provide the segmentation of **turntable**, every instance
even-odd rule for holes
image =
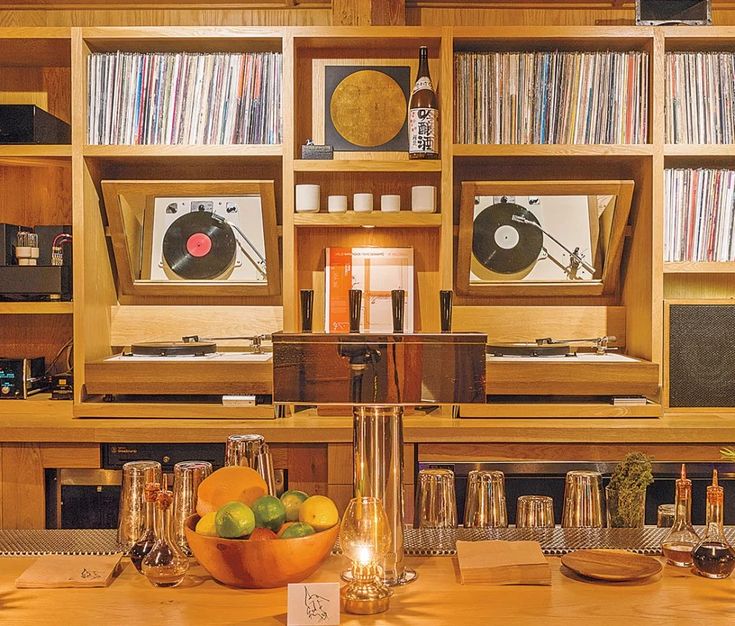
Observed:
[[[495,181],[491,182],[462,182],[456,286],[459,292],[470,295],[528,296],[535,295],[599,295],[615,292],[619,283],[619,270],[622,252],[622,241],[632,198],[633,181]]]
[[[101,183],[117,272],[119,296],[142,296],[175,298],[184,301],[191,297],[241,297],[274,295],[280,292],[278,238],[275,211],[274,181],[218,180],[206,181],[184,180],[103,180]]]
[[[267,281],[266,264],[262,221],[254,218],[261,218],[260,199],[255,196],[220,198],[156,198],[152,214],[152,243],[150,261],[143,266],[149,268],[149,274],[142,277],[154,280],[183,280],[214,281],[229,280],[248,283],[262,283]]]

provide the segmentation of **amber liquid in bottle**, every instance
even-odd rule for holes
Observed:
[[[142,561],[142,571],[151,583],[157,587],[175,587],[184,580],[188,567],[188,559],[173,539],[171,535],[172,522],[171,517],[171,506],[173,499],[173,495],[170,491],[164,490],[158,493],[156,504],[156,542],[151,550]]]
[[[662,552],[668,564],[680,567],[691,567],[693,563],[692,551],[699,542],[699,538],[691,524],[691,481],[686,478],[685,466],[682,464],[681,477],[676,482],[675,517],[674,523],[663,541],[661,546]]]
[[[137,541],[130,550],[130,557],[131,561],[138,572],[142,573],[141,565],[144,558],[150,552],[154,545],[156,540],[154,518],[155,503],[157,495],[160,490],[160,483],[146,483],[144,495],[146,516],[144,529]]]
[[[409,159],[439,159],[438,143],[439,139],[439,115],[436,94],[429,74],[428,49],[422,46],[419,52],[419,66],[416,80],[410,100],[408,117]]]
[[[713,476],[712,485],[707,488],[707,508],[706,513],[707,530],[704,538],[694,549],[692,554],[695,571],[702,576],[710,578],[727,578],[735,568],[735,552],[724,537],[723,526],[724,494],[723,488],[718,485],[717,470],[713,470]]]

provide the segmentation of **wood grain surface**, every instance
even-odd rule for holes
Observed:
[[[675,624],[727,624],[735,621],[735,579],[709,580],[666,566],[661,575],[636,583],[607,583],[584,580],[561,572],[559,559],[551,558],[552,586],[493,586],[481,584],[459,585],[455,558],[450,557],[408,558],[406,563],[417,570],[419,577],[415,583],[396,589],[388,613],[371,616],[342,615],[342,626],[372,625],[389,626],[469,626],[542,624],[546,626],[643,624],[661,626]],[[99,590],[76,589],[64,590],[62,603],[59,593],[52,590],[15,590],[12,582],[34,560],[29,558],[5,558],[0,569],[0,593],[4,622],[15,624],[91,624],[110,619],[132,624],[170,623],[173,618],[178,626],[208,623],[269,626],[283,626],[286,622],[287,589],[263,590],[238,590],[215,583],[200,566],[193,566],[182,586],[171,589],[156,589],[128,563],[119,578],[108,588]],[[343,557],[331,557],[308,582],[339,582],[339,573],[349,565]]]
[[[623,551],[589,549],[591,550],[581,550],[565,555],[560,559],[563,565],[578,574],[592,579],[614,582],[637,580],[649,577],[659,573],[662,569],[661,562],[654,558]]]

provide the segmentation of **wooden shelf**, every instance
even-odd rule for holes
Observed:
[[[441,215],[437,213],[415,213],[411,211],[390,212],[374,211],[370,213],[356,213],[352,210],[345,213],[298,213],[294,215],[294,224],[298,227],[370,227],[393,228],[408,228],[439,227],[441,223]]]
[[[0,314],[21,315],[68,315],[73,314],[73,302],[0,302]]]
[[[159,403],[125,402],[116,403],[112,402],[85,402],[74,406],[73,415],[77,418],[137,418],[160,419],[185,419],[189,418],[200,419],[274,419],[274,411],[272,405],[262,405],[250,407],[236,407],[210,403],[177,403],[173,402]]]
[[[556,157],[561,156],[614,157],[652,156],[654,147],[650,144],[519,144],[454,144],[452,154],[456,157],[530,157],[545,156]]]
[[[660,404],[650,403],[640,406],[615,406],[610,403],[595,402],[565,403],[506,403],[490,402],[484,405],[461,405],[460,414],[463,418],[512,418],[521,419],[542,418],[557,419],[618,418],[658,418],[662,416],[662,408]]]
[[[265,145],[231,145],[85,145],[83,149],[84,156],[89,157],[109,158],[176,157],[204,157],[208,158],[217,157],[281,157],[283,153],[283,148],[281,144]]]
[[[33,166],[47,167],[50,166],[71,167],[72,145],[15,145],[7,144],[5,145],[0,145],[0,164],[4,165]]]
[[[681,157],[700,158],[723,157],[728,157],[735,160],[735,145],[729,144],[666,144],[664,148],[664,155],[668,157]]]
[[[664,274],[670,274],[693,273],[735,273],[735,262],[666,262],[664,265]]]
[[[336,159],[332,160],[294,160],[294,170],[298,172],[439,172],[443,169],[441,160],[359,160]]]
[[[50,400],[50,393],[41,393],[32,396],[25,400],[20,399],[16,400],[6,400],[0,401],[0,417],[18,418],[20,424],[25,416],[56,418],[68,418],[72,416],[72,402],[61,400]]]

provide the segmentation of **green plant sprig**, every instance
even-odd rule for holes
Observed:
[[[615,515],[611,516],[612,525],[618,527],[636,527],[640,521],[640,504],[641,492],[645,492],[647,486],[654,482],[651,458],[641,452],[631,452],[626,455],[621,462],[617,464],[611,476],[608,488],[617,493],[617,510]]]

